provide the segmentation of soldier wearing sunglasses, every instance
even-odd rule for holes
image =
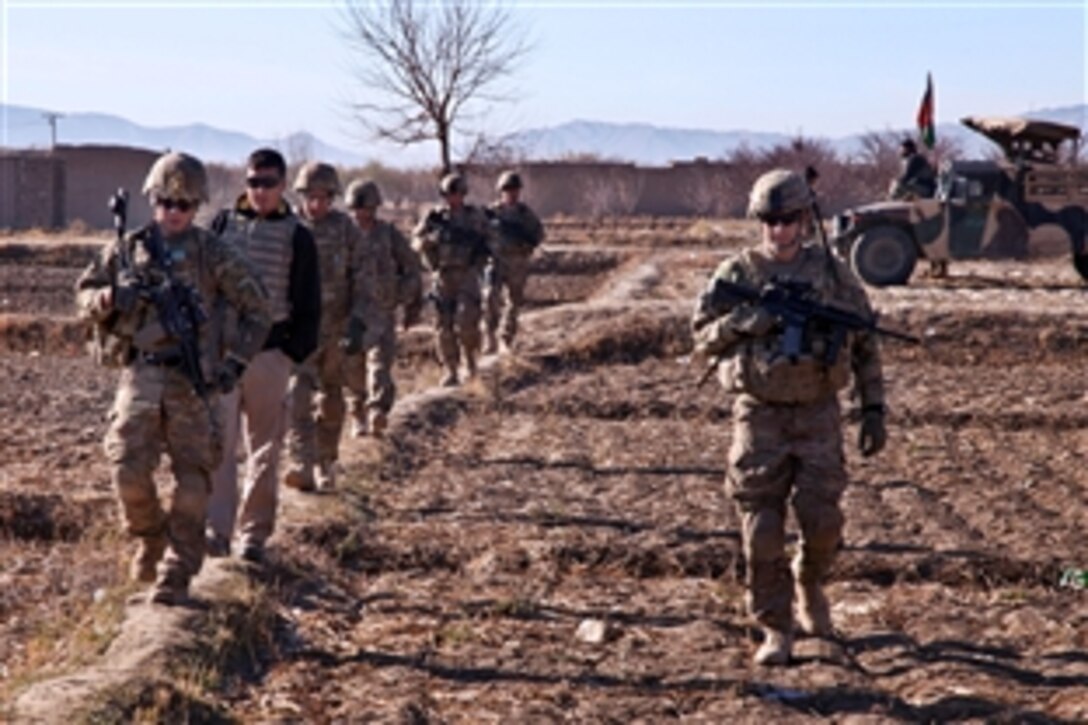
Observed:
[[[794,632],[793,603],[801,632],[818,637],[834,636],[829,604],[822,587],[841,542],[843,516],[839,503],[847,482],[842,449],[841,415],[838,394],[851,380],[863,414],[858,446],[863,457],[877,454],[885,444],[883,377],[876,337],[865,331],[851,334],[834,359],[827,360],[836,331],[809,324],[804,331],[802,354],[793,358],[781,354],[784,326],[771,312],[750,303],[718,299],[712,292],[717,278],[759,289],[773,279],[808,284],[820,302],[872,317],[866,292],[848,267],[805,234],[812,203],[810,187],[798,173],[776,169],[759,177],[750,193],[749,215],[761,220],[761,243],[728,258],[720,265],[696,305],[692,323],[697,353],[722,359],[719,372],[723,386],[736,393],[733,408],[734,429],[727,470],[727,489],[739,511],[746,564],[747,605],[765,635],[753,659],[760,665],[788,664]],[[785,555],[785,524],[788,504],[800,527],[799,547],[791,564]]]
[[[217,428],[217,390],[214,383],[258,354],[271,323],[264,289],[239,251],[192,222],[202,201],[207,201],[207,178],[202,162],[184,153],[169,153],[156,160],[143,187],[153,207],[152,224],[107,246],[76,282],[79,315],[97,325],[100,361],[120,365],[122,370],[104,444],[127,530],[140,541],[130,568],[135,581],[154,582],[150,600],[163,604],[178,604],[187,598],[190,579],[200,570],[205,552],[204,525],[212,474],[223,452]],[[210,322],[195,315],[196,343],[199,370],[188,369],[182,348],[186,341],[173,338],[156,304],[154,291],[173,283],[196,292],[198,307],[224,306],[237,318],[235,332],[221,351]],[[168,504],[159,498],[153,476],[163,450],[169,455],[176,486]],[[123,203],[114,209],[123,218]]]
[[[236,386],[221,398],[226,456],[215,473],[208,519],[210,556],[228,556],[237,518],[243,558],[255,564],[263,561],[266,541],[274,531],[278,498],[278,465],[284,437],[287,387],[294,365],[302,363],[317,347],[321,308],[321,285],[315,240],[284,200],[286,164],[281,154],[273,149],[257,149],[247,161],[245,190],[232,208],[221,211],[211,225],[224,241],[243,252],[256,270],[268,294],[272,327],[261,349],[241,375]],[[238,467],[233,453],[243,429],[247,469],[241,494],[238,488]],[[234,326],[229,308],[219,317],[226,335]]]

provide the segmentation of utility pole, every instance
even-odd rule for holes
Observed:
[[[51,129],[51,143],[50,150],[54,150],[56,145],[57,131],[57,120],[64,117],[63,114],[55,112],[43,112],[42,116],[45,118]]]

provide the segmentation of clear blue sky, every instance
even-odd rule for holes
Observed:
[[[591,2],[538,2],[513,4],[514,19],[535,44],[512,84],[518,101],[487,114],[487,130],[497,133],[584,119],[724,130],[742,129],[832,136],[911,126],[928,70],[933,72],[939,123],[970,114],[1005,114],[1086,103],[1088,0],[999,2]],[[35,0],[2,0],[2,101],[66,112],[95,111],[116,114],[145,125],[160,126],[200,122],[270,138],[305,129],[340,147],[360,146],[344,105],[356,95],[350,72],[352,57],[341,39],[338,2],[94,2]]]

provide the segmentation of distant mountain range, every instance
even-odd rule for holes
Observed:
[[[345,166],[360,166],[372,160],[399,167],[427,165],[435,154],[417,149],[403,151],[349,150],[331,145],[305,131],[277,139],[262,139],[240,132],[220,129],[203,124],[148,128],[118,116],[100,113],[70,113],[58,119],[58,144],[117,144],[156,149],[172,148],[189,151],[205,160],[232,164],[241,163],[251,150],[263,145],[277,147],[290,157],[316,158]],[[740,130],[726,131],[661,127],[638,123],[623,124],[578,120],[551,127],[532,129],[513,134],[506,142],[533,160],[559,159],[583,155],[647,165],[665,165],[672,161],[699,158],[720,159],[744,145],[756,151],[787,142],[793,138],[787,134]],[[10,148],[46,148],[50,142],[50,130],[42,109],[0,104],[0,143]],[[981,154],[993,147],[984,137],[954,122],[937,126],[937,137],[957,140],[969,157]],[[1022,114],[1028,117],[1070,124],[1088,132],[1088,105],[1083,104]],[[842,156],[857,154],[864,132],[836,138],[821,138]]]

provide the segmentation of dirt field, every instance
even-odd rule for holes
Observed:
[[[928,279],[922,270],[908,288],[873,292],[886,324],[922,335],[924,346],[884,345],[892,438],[884,454],[868,461],[846,448],[852,483],[846,497],[846,543],[829,588],[840,645],[799,640],[793,667],[763,671],[748,664],[757,638],[744,614],[738,522],[722,486],[732,398],[712,384],[698,391],[686,360],[691,302],[723,253],[755,238],[745,223],[653,230],[609,229],[571,223],[539,260],[518,354],[492,361],[479,380],[450,396],[433,395],[439,372],[430,357],[428,332],[414,331],[403,341],[398,381],[407,405],[384,443],[345,440],[345,490],[336,496],[289,495],[267,570],[255,582],[272,608],[270,635],[212,687],[178,687],[169,706],[197,720],[332,722],[654,722],[676,719],[722,722],[909,721],[1088,722],[1088,592],[1058,586],[1065,567],[1088,568],[1088,411],[1086,291],[1066,259],[953,265],[950,279]],[[0,448],[0,698],[10,697],[28,682],[95,654],[114,631],[109,613],[126,594],[124,551],[100,443],[115,374],[95,368],[80,350],[71,315],[71,282],[95,245],[7,240],[0,247],[0,400],[5,429]],[[599,623],[603,641],[580,636]]]

